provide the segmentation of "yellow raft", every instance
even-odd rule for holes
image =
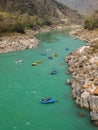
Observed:
[[[38,60],[37,63],[42,63],[42,60]]]
[[[36,63],[32,63],[32,66],[36,66],[38,64]]]
[[[51,55],[54,57],[56,57],[59,56],[55,53]]]

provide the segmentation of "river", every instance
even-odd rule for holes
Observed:
[[[66,31],[55,31],[53,32],[41,33],[36,36],[40,41],[39,46],[35,49],[31,50],[27,50],[2,54],[0,54],[0,130],[97,130],[97,128],[93,126],[90,121],[89,112],[78,107],[72,98],[71,93],[71,87],[65,84],[66,80],[72,76],[66,74],[67,69],[67,65],[65,64],[64,59],[69,53],[82,46],[86,43],[78,39],[74,39],[67,34]],[[59,102],[48,104],[40,104],[40,98],[51,97],[59,101]],[[58,73],[55,75],[51,75],[51,71],[55,68]],[[36,65],[38,66],[32,66],[32,63],[37,63],[39,59],[43,62]],[[48,59],[48,57],[56,53],[58,57],[53,57],[53,59]],[[20,63],[16,63],[16,60],[24,60]],[[81,112],[85,117],[80,117]]]

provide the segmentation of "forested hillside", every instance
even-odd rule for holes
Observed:
[[[72,23],[80,23],[82,18],[77,11],[75,11],[53,0],[0,0],[0,32],[13,32],[15,31],[23,33],[26,28],[31,28],[35,29],[40,27],[44,25],[50,26],[56,24],[57,24],[63,21],[64,22],[67,24]]]

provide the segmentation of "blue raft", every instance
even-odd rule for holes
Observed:
[[[64,49],[67,50],[69,50],[69,48]]]
[[[55,99],[51,98],[47,98],[45,99],[41,99],[41,103],[44,104],[54,103],[55,101]]]
[[[57,72],[58,71],[54,70],[50,73],[53,75],[57,74]]]
[[[48,56],[48,59],[53,59],[53,57],[52,56]]]

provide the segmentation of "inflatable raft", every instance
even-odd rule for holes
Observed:
[[[55,99],[51,98],[44,98],[46,99],[41,99],[41,103],[43,104],[54,103],[55,101]]]

